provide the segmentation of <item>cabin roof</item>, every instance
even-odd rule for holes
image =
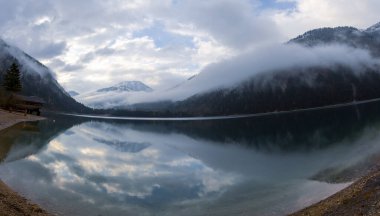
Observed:
[[[43,104],[46,102],[43,99],[36,96],[27,96],[15,94],[12,95],[12,96],[14,99],[26,102],[30,102],[35,103]]]

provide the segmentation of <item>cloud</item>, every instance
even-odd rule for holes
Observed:
[[[308,48],[294,44],[288,45],[274,45],[260,48],[207,66],[194,78],[171,90],[166,90],[156,91],[149,93],[116,93],[110,92],[102,94],[96,94],[82,95],[76,98],[80,101],[91,106],[98,106],[107,108],[124,106],[136,103],[164,101],[176,101],[183,100],[193,95],[221,88],[227,88],[235,85],[245,80],[255,77],[256,75],[267,74],[267,79],[270,83],[270,73],[277,71],[288,72],[289,69],[296,68],[321,67],[326,67],[330,68],[339,65],[344,65],[359,73],[365,68],[372,67],[378,67],[380,64],[380,60],[372,57],[367,51],[339,45],[322,46],[313,48]]]
[[[221,142],[213,142],[205,136],[194,136],[194,127],[182,127],[183,131],[177,131],[178,125],[159,123],[154,127],[128,121],[115,123],[89,121],[70,130],[76,133],[72,135],[61,134],[46,145],[42,151],[25,159],[1,166],[0,173],[6,183],[15,188],[19,188],[34,201],[50,201],[47,207],[57,212],[72,215],[77,213],[89,215],[99,214],[110,215],[136,214],[149,215],[157,213],[157,208],[163,208],[162,214],[177,215],[180,209],[180,214],[194,215],[194,209],[210,209],[210,199],[213,208],[225,212],[226,199],[230,206],[231,215],[242,210],[242,206],[253,212],[261,211],[263,202],[269,205],[280,203],[272,197],[281,197],[287,206],[299,205],[293,203],[301,196],[309,197],[317,190],[317,196],[322,199],[326,194],[319,194],[320,190],[331,192],[332,188],[326,184],[314,186],[315,181],[309,181],[310,177],[322,172],[328,168],[335,167],[343,169],[367,160],[372,155],[379,152],[377,127],[369,127],[353,139],[345,139],[326,148],[314,149],[308,154],[299,154],[292,152],[278,154],[265,152],[253,148],[236,145],[233,141],[226,139]],[[137,153],[122,152],[105,144],[94,142],[93,137],[103,137],[110,140],[125,140],[138,143],[152,143],[149,147]],[[254,201],[242,205],[241,195],[242,191],[251,196]],[[254,184],[247,193],[247,184],[253,185]],[[280,144],[268,142],[275,146]],[[53,200],[51,194],[55,195]],[[320,135],[319,131],[314,132]]]
[[[64,71],[71,72],[80,70],[84,68],[84,66],[82,65],[66,65],[63,69]]]
[[[187,23],[192,25],[193,29],[202,31],[210,35],[215,39],[219,41],[223,44],[238,49],[242,49],[262,42],[276,40],[280,32],[277,31],[276,23],[271,20],[260,16],[259,12],[255,10],[254,5],[249,1],[244,0],[240,1],[224,0],[194,1],[188,0],[179,1],[174,7],[177,9],[176,17],[178,17],[179,23]]]
[[[268,38],[267,30],[273,31],[265,26],[267,21],[258,19],[255,9],[250,2],[245,0],[237,2],[229,0],[204,2],[166,0],[158,2],[150,0],[134,1],[108,1],[92,0],[84,2],[69,0],[65,1],[61,0],[52,2],[44,0],[37,3],[31,0],[1,2],[1,8],[8,8],[10,13],[0,17],[2,36],[6,41],[19,47],[49,66],[57,73],[58,81],[67,88],[82,92],[97,89],[96,82],[86,82],[88,84],[79,86],[74,83],[79,80],[86,81],[88,77],[98,76],[103,78],[106,84],[111,85],[121,80],[133,79],[145,81],[154,87],[162,87],[175,85],[176,83],[160,83],[157,78],[151,79],[142,77],[139,73],[135,73],[136,68],[143,71],[150,71],[152,77],[156,77],[155,73],[176,77],[181,77],[182,81],[195,74],[205,65],[236,54],[236,50],[254,44],[260,40]],[[73,67],[63,67],[55,63],[57,58],[66,65],[82,65],[84,70],[78,71],[69,76],[65,72],[72,72]],[[125,71],[123,76],[114,75],[120,71]]]
[[[42,47],[34,46],[39,48],[40,49],[33,48],[34,57],[42,59],[51,58],[58,56],[60,56],[64,52],[67,47],[67,46],[66,42],[53,42]]]
[[[214,197],[222,193],[227,188],[239,181],[239,175],[229,172],[214,169],[201,161],[166,145],[148,144],[153,140],[162,139],[162,134],[146,133],[129,128],[132,125],[112,125],[100,122],[89,122],[81,125],[74,135],[61,135],[49,143],[41,154],[25,160],[15,166],[19,168],[22,166],[35,171],[36,176],[46,177],[40,181],[32,177],[29,186],[38,186],[48,182],[47,190],[51,192],[55,190],[59,190],[59,199],[66,200],[70,192],[72,196],[81,199],[69,200],[77,210],[86,206],[93,206],[86,209],[100,209],[111,206],[115,215],[120,215],[120,211],[125,210],[125,203],[130,203],[129,207],[136,205],[147,210],[144,206],[148,202],[152,202],[156,205],[171,205],[194,199],[201,200]],[[80,143],[75,149],[64,147],[73,143],[73,141]],[[162,192],[172,195],[163,199]],[[175,135],[172,140],[178,143],[179,138]],[[30,170],[20,172],[24,174],[30,174]],[[142,149],[136,150],[140,144]],[[100,143],[98,137],[103,137]],[[91,203],[86,200],[93,200]]]
[[[348,26],[352,26],[364,29],[380,21],[377,11],[380,9],[380,2],[376,0],[353,0],[348,2],[344,0],[279,0],[281,2],[290,2],[295,3],[295,7],[282,10],[272,10],[266,15],[273,18],[277,25],[279,30],[289,37],[293,37],[311,29],[325,27]]]
[[[141,80],[155,88],[162,88],[175,85],[200,71],[208,65],[273,43],[284,42],[310,29],[325,26],[351,25],[364,28],[377,22],[380,3],[376,0],[353,0],[348,4],[342,0],[333,1],[327,0],[275,0],[271,1],[257,0],[210,0],[206,1],[176,0],[155,1],[151,0],[127,1],[114,0],[110,1],[92,0],[87,1],[61,0],[54,1],[42,0],[37,2],[30,0],[16,0],[14,1],[0,1],[0,8],[4,9],[0,16],[0,25],[1,37],[10,43],[19,47],[49,66],[57,75],[58,80],[67,90],[75,90],[81,93],[97,89],[99,85],[112,85],[122,80]],[[57,64],[56,58],[66,65],[81,65],[84,70],[77,70],[69,75],[73,68]],[[157,78],[158,74],[167,77],[163,79]],[[79,81],[86,84],[78,85]],[[151,79],[147,74],[151,72]]]
[[[64,66],[65,66],[65,62],[58,58],[55,58],[51,60],[49,64],[50,67],[53,68],[60,68]]]

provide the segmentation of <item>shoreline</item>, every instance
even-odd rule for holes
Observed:
[[[321,201],[294,213],[290,214],[290,216],[321,216],[327,215],[331,216],[352,215],[380,215],[380,170],[378,169],[363,177],[356,181],[351,185],[344,189]]]
[[[23,122],[38,121],[46,119],[43,117],[38,116],[34,116],[29,114],[25,116],[24,113],[13,112],[11,113],[7,111],[0,109],[0,131],[13,126],[19,123]]]
[[[0,215],[12,215],[16,216],[20,215],[21,216],[25,215],[36,216],[47,216],[52,215],[37,205],[28,200],[10,188],[2,181],[0,175]],[[26,116],[22,113],[13,112],[11,113],[0,109],[0,133],[4,132],[8,128],[13,126],[19,123],[23,122],[38,121],[46,119],[38,116],[28,115]]]
[[[246,118],[261,117],[279,115],[312,111],[326,110],[352,106],[356,106],[380,101],[380,98],[373,99],[348,102],[323,106],[308,108],[302,108],[290,110],[278,111],[249,114],[223,115],[225,116],[204,116],[182,117],[139,117],[117,116],[113,116],[85,114],[58,113],[64,115],[77,117],[88,118],[104,119],[113,120],[122,120],[145,121],[197,121],[220,120],[237,119]]]

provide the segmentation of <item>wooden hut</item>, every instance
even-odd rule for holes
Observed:
[[[38,97],[34,96],[25,96],[17,94],[11,94],[9,99],[8,102],[8,108],[10,111],[15,110],[22,111],[29,114],[33,114],[35,112],[39,117],[40,113],[40,110],[43,106],[45,104],[44,100]]]

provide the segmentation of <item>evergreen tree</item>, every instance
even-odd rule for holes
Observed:
[[[7,72],[4,77],[3,85],[4,87],[7,91],[16,92],[20,92],[22,88],[21,84],[20,75],[20,71],[18,65],[15,63],[13,63]]]

